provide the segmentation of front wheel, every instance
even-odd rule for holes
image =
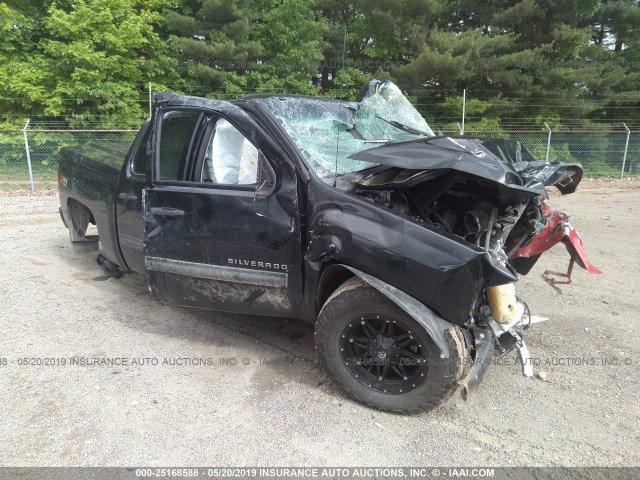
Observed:
[[[415,320],[381,293],[358,277],[351,279],[338,288],[324,305],[317,320],[315,342],[320,363],[337,382],[347,395],[366,405],[383,410],[399,413],[417,413],[433,409],[451,396],[457,387],[457,382],[461,375],[465,353],[464,342],[460,328],[453,326],[445,334],[450,348],[450,358],[440,358],[440,350],[426,330]]]

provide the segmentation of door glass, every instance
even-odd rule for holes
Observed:
[[[151,129],[147,124],[145,133],[144,133],[136,150],[132,165],[132,172],[136,175],[141,175],[148,176],[150,172],[151,160],[149,145],[149,140]]]
[[[201,113],[196,111],[169,111],[164,113],[162,117],[160,141],[159,173],[158,177],[161,179],[176,180],[182,179],[191,150],[194,146],[194,135]]]
[[[253,144],[227,120],[220,117],[217,121],[207,148],[203,174],[204,179],[213,183],[233,185],[247,185],[256,184],[259,152]]]

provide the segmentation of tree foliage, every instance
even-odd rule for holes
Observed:
[[[146,103],[140,98],[140,86],[150,80],[161,84],[174,76],[166,57],[167,46],[156,30],[163,18],[163,3],[125,0],[72,0],[61,2],[42,1],[23,4],[19,7],[2,4],[4,25],[8,24],[12,36],[21,38],[24,42],[10,41],[8,47],[3,45],[3,51],[11,60],[0,72],[0,95],[10,101],[10,111],[22,110],[24,115],[44,121],[49,118],[66,117],[71,127],[99,122],[102,127],[136,125],[146,112]]]
[[[138,124],[147,113],[146,86],[151,81],[154,90],[168,89],[226,98],[257,92],[278,92],[333,95],[353,99],[364,82],[372,78],[391,78],[399,84],[433,124],[454,128],[461,114],[461,94],[466,89],[471,98],[467,105],[468,125],[500,126],[556,124],[588,126],[598,122],[640,121],[640,0],[146,0],[17,0],[0,2],[0,49],[5,63],[0,69],[0,119],[15,125],[30,117],[44,122],[64,116],[69,125],[128,126]]]

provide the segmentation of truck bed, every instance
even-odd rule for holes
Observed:
[[[117,143],[119,144],[91,145],[72,147],[66,147],[61,150],[61,158],[59,168],[59,181],[64,188],[60,189],[61,203],[61,211],[66,223],[70,224],[68,209],[69,202],[77,201],[86,206],[92,212],[94,220],[100,234],[101,249],[111,258],[120,259],[121,255],[118,245],[115,216],[116,196],[118,182],[130,145]]]

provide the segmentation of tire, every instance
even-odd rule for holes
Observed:
[[[81,253],[93,253],[99,251],[99,244],[98,240],[86,240],[82,241],[78,241],[72,242],[72,248],[74,252]]]
[[[322,308],[317,320],[315,338],[316,348],[320,363],[346,394],[357,401],[373,408],[396,413],[413,414],[429,411],[441,404],[454,394],[463,371],[464,359],[467,354],[461,330],[453,325],[445,334],[451,354],[448,358],[440,358],[440,350],[426,330],[414,319],[381,293],[359,278],[355,277],[342,284],[329,298]]]
[[[83,242],[87,241],[85,236],[87,229],[92,217],[90,211],[83,205],[75,201],[69,203],[68,208],[69,217],[70,221],[68,227],[71,242]]]

